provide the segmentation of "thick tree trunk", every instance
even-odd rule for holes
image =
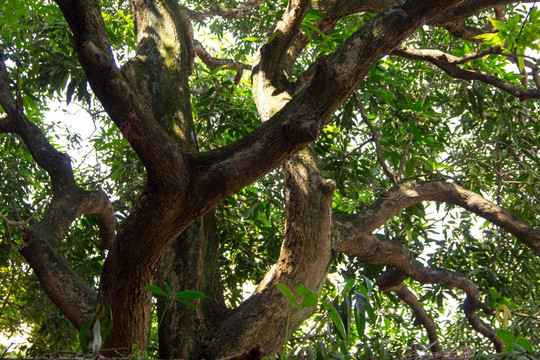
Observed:
[[[219,241],[213,212],[208,212],[188,228],[167,250],[158,269],[157,282],[162,288],[167,284],[172,287],[173,293],[184,290],[196,290],[205,294],[206,298],[192,302],[197,306],[197,311],[175,300],[158,298],[159,338],[159,358],[164,359],[171,359],[175,358],[190,359],[197,358],[205,342],[221,319],[226,309],[222,292],[219,265]]]

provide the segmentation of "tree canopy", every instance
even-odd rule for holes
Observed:
[[[0,281],[0,331],[8,335],[27,328],[31,346],[25,349],[27,357],[58,350],[90,351],[112,357],[146,350],[158,358],[215,359],[243,353],[249,359],[275,355],[314,358],[397,358],[420,351],[438,354],[450,350],[533,354],[540,344],[540,181],[540,107],[540,12],[534,1],[480,0],[331,0],[249,1],[97,0],[6,0],[0,8]],[[57,103],[76,106],[92,120],[95,130],[85,139],[76,130],[77,112],[65,124],[46,117]],[[249,297],[245,290],[250,284],[257,287]]]

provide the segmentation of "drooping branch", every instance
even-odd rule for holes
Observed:
[[[476,312],[479,308],[490,313],[488,308],[480,302],[477,286],[463,274],[442,269],[425,267],[416,261],[413,253],[398,241],[383,239],[371,234],[350,237],[338,246],[338,250],[351,255],[358,256],[368,263],[373,264],[388,264],[396,268],[400,274],[386,273],[377,280],[378,284],[382,284],[382,289],[398,286],[407,276],[423,284],[440,284],[459,288],[467,294],[464,305],[464,312],[469,322],[473,328],[493,342],[495,349],[499,352],[503,350],[504,346],[492,329],[479,318]],[[341,230],[343,236],[348,230],[346,224]]]
[[[429,347],[433,353],[438,353],[442,352],[442,349],[438,339],[438,336],[435,324],[433,320],[426,311],[417,298],[407,287],[397,272],[393,271],[394,277],[398,277],[397,282],[393,279],[384,282],[384,274],[378,277],[376,284],[384,291],[392,291],[413,310],[415,317],[414,325],[422,325],[426,330],[430,343]]]
[[[0,125],[0,131],[5,132],[12,132],[18,134],[23,140],[27,146],[30,153],[38,165],[44,169],[48,174],[51,180],[53,192],[58,191],[67,186],[73,186],[75,182],[68,154],[58,152],[48,141],[44,135],[38,127],[27,119],[17,106],[15,100],[11,95],[9,87],[9,75],[7,70],[3,61],[0,61],[0,104],[4,109],[8,116]]]
[[[540,257],[540,230],[534,228],[505,209],[487,200],[480,195],[465,189],[455,184],[439,182],[418,182],[398,185],[383,193],[380,198],[357,215],[349,215],[346,220],[352,226],[351,231],[357,231],[340,245],[345,249],[348,247],[348,242],[352,240],[354,236],[361,236],[369,234],[395,215],[400,211],[419,202],[426,201],[440,201],[457,205],[491,222],[512,234],[524,244],[531,248]]]
[[[527,89],[499,78],[489,73],[483,71],[462,69],[456,65],[487,54],[500,52],[500,49],[492,48],[469,55],[462,58],[451,55],[438,50],[416,49],[400,46],[392,51],[392,55],[400,56],[410,59],[417,60],[428,61],[446,72],[449,76],[460,79],[469,80],[477,80],[494,86],[522,100],[531,99],[540,99],[540,89]]]
[[[105,193],[99,190],[87,191],[77,187],[68,155],[58,151],[51,145],[38,127],[27,119],[23,112],[17,108],[15,101],[10,95],[8,73],[3,62],[0,62],[0,103],[8,115],[1,125],[1,132],[13,132],[22,138],[34,160],[49,174],[53,191],[53,196],[41,220],[30,226],[23,226],[23,242],[20,246],[20,252],[28,262],[49,297],[76,327],[80,328],[88,316],[94,311],[96,300],[96,293],[85,283],[80,278],[60,254],[59,245],[73,221],[84,214],[97,214],[101,238],[100,249],[109,248],[113,242],[116,224],[113,207]]]

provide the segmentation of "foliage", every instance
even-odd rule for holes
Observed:
[[[501,205],[532,226],[540,227],[539,153],[540,136],[539,105],[535,100],[522,101],[478,81],[458,82],[430,64],[387,55],[372,68],[358,88],[358,102],[352,98],[343,104],[324,128],[315,146],[323,176],[337,181],[332,205],[334,214],[359,213],[393,185],[379,163],[370,125],[375,129],[389,169],[406,180],[453,181]],[[16,75],[13,92],[31,120],[43,130],[51,144],[71,154],[86,153],[75,172],[77,180],[90,188],[103,189],[114,201],[117,219],[125,220],[145,183],[145,171],[135,152],[105,114],[87,86],[87,81],[73,50],[74,41],[57,6],[45,0],[24,3],[11,0],[0,6],[0,53],[11,73]],[[537,315],[540,310],[539,259],[513,237],[498,228],[451,204],[418,203],[395,216],[377,230],[378,235],[404,243],[423,265],[464,273],[477,284],[483,301],[496,311],[493,315],[480,315],[495,328],[508,353],[517,358],[524,352],[531,353],[540,345],[540,329]],[[413,314],[393,293],[379,291],[374,285],[385,267],[340,254],[331,267],[333,281],[327,281],[316,314],[293,335],[288,327],[282,358],[288,358],[288,347],[309,359],[344,358],[392,358],[404,356],[409,349],[428,342],[421,328],[414,324]],[[220,203],[216,211],[221,250],[222,281],[228,305],[237,306],[244,300],[243,284],[259,282],[278,257],[286,227],[282,175],[277,169]],[[87,348],[86,329],[106,337],[105,324],[95,319],[84,326],[80,337],[39,288],[39,283],[18,252],[22,242],[22,229],[0,225],[0,332],[11,334],[29,323],[31,344],[24,355],[34,357],[53,350]],[[211,70],[197,60],[189,86],[199,91],[191,97],[192,111],[200,152],[228,145],[254,130],[260,123],[247,75],[237,84],[230,80],[233,71]],[[10,179],[0,183],[0,216],[21,221],[42,218],[51,195],[46,172],[37,166],[18,136],[1,133],[0,179]],[[520,72],[538,46],[540,13],[535,6],[530,10],[509,8],[506,20],[488,19],[497,31],[481,35],[482,45],[452,37],[444,28],[421,28],[405,44],[426,48],[440,46],[457,57],[493,45],[516,54]],[[270,29],[282,15],[286,1],[265,1],[252,15],[239,19],[213,18],[196,30],[209,33],[207,50],[215,56],[251,62],[259,44],[271,36]],[[457,314],[447,315],[455,308],[462,310],[463,293],[445,285],[421,285],[411,280],[407,284],[437,323],[443,348],[462,347],[482,348],[486,345]],[[80,218],[65,236],[62,251],[78,275],[95,290],[106,253],[95,250],[99,232],[95,215]],[[310,44],[300,56],[294,72],[296,76],[316,58],[331,53],[375,14],[364,13],[342,18],[331,34],[324,34],[316,25],[325,14],[311,9],[300,25]],[[103,14],[117,61],[124,64],[137,48],[130,5],[123,1],[103,1]],[[60,136],[57,126],[44,121],[49,105],[56,101],[86,107],[97,129],[87,140],[71,132]],[[521,84],[521,75],[507,71],[508,60],[489,55],[465,65],[494,73],[514,84]],[[285,285],[278,288],[297,310],[316,305],[316,296],[309,288],[298,286],[296,296]],[[145,289],[191,307],[203,294],[148,285]],[[201,0],[188,4],[195,11],[215,3]],[[471,26],[486,23],[482,15],[469,20]],[[227,6],[236,7],[237,1],[226,1]]]

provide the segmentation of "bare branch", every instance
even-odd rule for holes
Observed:
[[[363,120],[368,127],[371,133],[375,146],[377,157],[380,164],[384,172],[392,183],[395,184],[397,183],[397,178],[395,174],[389,169],[382,153],[382,148],[379,140],[380,134],[376,130],[366,115],[363,109],[363,106],[356,92],[352,95],[355,101],[358,109]]]
[[[12,220],[0,214],[0,219],[6,224],[4,225],[12,226],[16,226],[22,229],[25,229],[27,224],[31,221],[33,217],[31,217],[25,221],[20,221]]]
[[[494,86],[522,100],[531,99],[540,99],[540,89],[526,89],[515,84],[506,81],[486,72],[475,70],[463,70],[456,65],[471,60],[469,56],[462,58],[451,55],[437,50],[415,49],[400,46],[392,51],[392,55],[404,57],[409,59],[426,61],[430,62],[444,71],[451,77],[467,80],[478,80]],[[481,51],[476,53],[472,54],[472,59],[484,53]],[[486,50],[494,51],[498,48],[491,48]]]
[[[417,325],[421,324],[426,330],[430,344],[430,348],[433,353],[441,353],[442,351],[438,338],[437,330],[434,321],[421,304],[416,296],[410,291],[408,289],[405,283],[400,279],[399,285],[389,284],[394,281],[389,281],[386,285],[382,280],[384,274],[377,279],[377,285],[384,291],[391,291],[395,292],[397,296],[411,307],[414,313],[416,318],[413,325]],[[396,271],[392,273],[397,275]]]

